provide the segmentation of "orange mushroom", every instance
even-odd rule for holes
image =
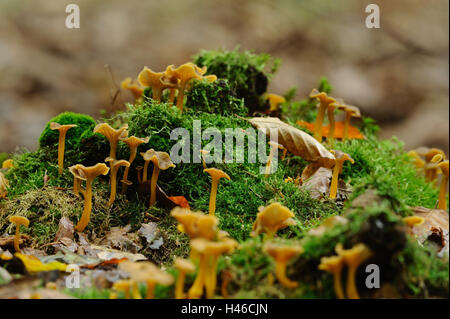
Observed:
[[[440,186],[439,200],[438,204],[438,208],[445,210],[447,209],[446,197],[446,193],[449,177],[449,162],[448,160],[438,164],[438,166],[441,170],[443,175],[442,178]]]
[[[345,140],[349,138],[349,132],[350,122],[352,117],[359,118],[362,116],[358,107],[345,104],[343,101],[339,101],[341,102],[337,104],[337,108],[345,112],[346,114],[344,123],[344,127],[343,140]],[[331,132],[331,126],[330,128],[330,134]]]
[[[276,264],[275,274],[277,278],[281,285],[287,288],[295,288],[298,286],[298,282],[290,280],[286,275],[286,269],[288,262],[298,255],[302,254],[304,250],[301,246],[292,245],[283,245],[270,242],[267,242],[264,246],[263,250],[275,260]]]
[[[271,166],[273,158],[277,149],[283,150],[285,149],[283,145],[282,145],[270,140],[268,143],[271,146],[267,162],[266,161],[265,176],[266,178],[271,172]]]
[[[202,69],[198,67],[192,63],[188,62],[180,66],[176,69],[169,68],[169,72],[175,77],[179,80],[178,90],[177,103],[177,108],[181,111],[183,110],[184,96],[187,84],[190,80],[195,79],[201,79],[206,69]]]
[[[279,107],[279,105],[286,102],[285,98],[282,96],[276,94],[270,93],[265,96],[265,97],[269,102],[270,108],[268,109],[272,112],[277,111]]]
[[[20,252],[21,251],[19,246],[20,238],[20,226],[23,226],[28,227],[30,222],[26,217],[20,216],[11,216],[9,219],[10,222],[16,226],[16,230],[14,240],[14,248],[16,252]]]
[[[59,174],[63,173],[64,160],[65,140],[66,134],[68,130],[74,127],[78,127],[75,124],[61,125],[60,124],[55,122],[51,122],[50,125],[50,129],[53,130],[58,130],[59,132],[58,154],[58,158]]]
[[[210,215],[214,216],[216,208],[216,198],[219,181],[222,177],[223,178],[230,180],[230,179],[229,175],[222,171],[218,169],[214,168],[207,168],[209,169],[204,169],[204,172],[210,174],[212,180],[211,184],[211,188],[209,204],[209,215]]]
[[[341,151],[335,150],[337,151],[331,151],[335,157],[336,158],[335,163],[333,170],[332,181],[331,180],[330,193],[329,198],[332,199],[336,198],[337,192],[338,183],[339,175],[342,171],[343,163],[348,160],[349,161],[353,164],[354,160],[347,154]]]
[[[105,162],[109,162],[110,164],[110,197],[108,202],[108,206],[110,206],[114,203],[116,195],[117,183],[117,175],[118,171],[121,166],[126,166],[124,167],[129,168],[130,164],[128,161],[124,160],[117,160],[113,158],[109,157],[105,159]]]
[[[102,123],[97,125],[94,129],[94,133],[98,133],[103,135],[108,139],[110,146],[110,152],[109,157],[116,159],[117,145],[120,139],[125,139],[128,135],[127,128],[128,130],[128,124],[126,124],[119,129],[115,129],[110,126],[110,125],[106,123]]]
[[[162,77],[163,78],[165,74],[164,72],[154,72],[149,68],[145,66],[143,70],[139,73],[138,78],[139,83],[143,86],[152,88],[152,97],[155,101],[160,102],[161,100],[163,90],[169,88],[176,88],[177,82],[173,83],[173,81],[163,81]]]
[[[123,177],[121,181],[122,185],[122,194],[125,194],[127,186],[132,184],[132,182],[128,180],[128,177],[129,169],[131,165],[135,159],[137,154],[137,149],[141,144],[148,143],[149,139],[149,137],[143,138],[139,138],[134,136],[130,136],[130,137],[119,139],[124,142],[128,145],[128,146],[130,150],[130,154],[128,162],[129,162],[130,166],[126,166]]]
[[[195,268],[194,264],[190,261],[186,259],[179,258],[175,258],[174,263],[174,267],[179,271],[175,287],[175,298],[178,299],[183,299],[185,298],[184,289],[184,285],[186,274],[194,273],[195,272]]]
[[[322,137],[323,121],[325,113],[328,109],[329,105],[336,102],[335,98],[330,97],[324,92],[320,92],[316,89],[313,89],[309,96],[311,97],[309,98],[315,98],[320,102],[319,105],[319,111],[316,120],[314,128],[314,137],[317,141],[321,142],[322,141]]]
[[[134,81],[129,77],[125,79],[121,82],[122,89],[123,88],[129,90],[133,95],[136,101],[137,100],[143,95],[144,90],[139,84],[137,81],[132,82]]]
[[[253,225],[253,229],[251,233],[252,237],[256,236],[261,233],[266,232],[269,238],[273,237],[277,231],[292,225],[297,224],[293,218],[295,216],[294,213],[284,206],[279,203],[273,203],[265,207],[260,207],[255,221]]]
[[[217,237],[219,232],[218,227],[218,221],[217,217],[205,214],[201,212],[193,212],[187,209],[179,207],[175,207],[171,212],[171,216],[175,218],[180,224],[177,227],[179,231],[187,234],[191,239],[198,238],[204,238],[209,240],[213,240]]]

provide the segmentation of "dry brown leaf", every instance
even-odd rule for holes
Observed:
[[[428,240],[432,240],[437,244],[439,249],[439,253],[442,254],[449,251],[449,215],[447,211],[439,209],[430,209],[422,207],[412,207],[413,211],[415,215],[424,218],[424,222],[420,225],[416,225],[412,230],[413,234],[416,236],[418,241],[422,243]]]
[[[113,248],[121,250],[125,250],[130,251],[134,253],[141,249],[141,247],[132,241],[127,235],[131,229],[131,225],[128,225],[122,228],[118,227],[111,228],[106,234],[105,237],[101,242],[101,245],[104,245],[110,248]]]
[[[334,167],[335,157],[320,143],[308,134],[286,123],[282,122],[279,118],[271,117],[257,117],[249,120],[250,123],[258,129],[265,130],[266,135],[270,137],[270,131],[275,129],[278,133],[278,143],[283,145],[289,152],[302,158],[309,162],[320,163],[321,166],[328,168]]]
[[[303,181],[302,188],[309,190],[311,197],[317,199],[325,197],[329,192],[330,185],[332,176],[332,172],[331,169],[320,167],[314,174],[307,179]]]

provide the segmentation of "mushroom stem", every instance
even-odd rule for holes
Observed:
[[[152,87],[152,96],[153,100],[158,101],[156,102],[160,102],[161,100],[162,93],[162,89],[160,88]]]
[[[21,252],[19,245],[20,239],[20,225],[16,225],[16,228],[14,240],[14,248],[16,252]]]
[[[143,175],[139,172],[142,170],[142,167],[138,167],[137,169],[136,167],[137,175],[138,183],[141,184],[142,184],[142,176],[140,175]]]
[[[334,271],[333,272],[334,286],[334,290],[336,295],[338,299],[345,299],[345,297],[342,285],[341,278],[341,273],[342,269],[337,269]]]
[[[180,84],[180,88],[178,89],[177,104],[176,103],[177,108],[181,111],[183,111],[184,93],[186,85],[186,82],[181,82]]]
[[[335,129],[335,128],[334,107],[328,106],[328,108],[327,113],[328,111],[329,129],[328,139],[329,141],[331,145],[334,139]]]
[[[286,268],[287,264],[288,263],[279,261],[276,263],[275,272],[276,276],[278,280],[284,287],[289,288],[295,288],[298,286],[298,282],[295,281],[291,281],[286,275]]]
[[[185,271],[180,270],[179,274],[177,278],[175,289],[175,298],[178,299],[184,299],[185,296],[183,290],[184,292],[184,285],[185,281],[186,273]]]
[[[118,168],[113,167],[111,170],[110,189],[110,197],[107,205],[108,207],[112,205],[114,203],[117,189],[117,176]]]
[[[356,271],[359,265],[349,265],[348,269],[347,280],[346,289],[348,298],[351,299],[360,299],[357,289],[355,280],[356,276]]]
[[[58,152],[58,164],[59,168],[58,171],[60,175],[63,173],[64,158],[65,144],[66,131],[61,130],[59,135]]]
[[[314,137],[317,141],[321,142],[322,140],[323,118],[324,120],[325,111],[327,110],[327,106],[325,103],[321,102],[320,101],[320,105],[318,114],[315,122],[314,133]]]
[[[205,283],[206,289],[206,297],[209,299],[213,298],[216,287],[217,282],[216,269],[217,271],[218,256],[212,256],[211,265],[210,265],[208,274],[206,280],[206,285]]]
[[[219,180],[218,178],[212,178],[212,182],[211,189],[209,204],[209,215],[215,216],[216,204],[216,199],[218,186]]]
[[[342,167],[342,162],[338,161],[337,161],[334,167],[333,172],[331,184],[330,189],[330,193],[329,198],[332,199],[336,198],[337,192],[338,181],[339,177],[339,173]]]
[[[351,118],[352,116],[351,112],[346,112],[345,120],[344,122],[343,139],[344,140],[348,139],[348,134],[350,123]]]
[[[74,176],[73,188],[73,192],[78,196],[79,196],[79,191],[81,182],[82,181],[78,179],[78,178]]]
[[[172,88],[171,87],[170,92],[168,100],[169,104],[173,104],[173,102],[175,98],[176,94],[176,90],[175,88]]]
[[[144,167],[142,175],[142,183],[145,183],[147,180],[147,174],[149,163],[151,161],[145,161]]]
[[[189,298],[193,299],[197,299],[201,297],[203,293],[203,288],[205,280],[205,274],[207,263],[206,256],[202,253],[200,254],[199,255],[199,268],[196,279],[195,279],[193,284],[189,290],[188,295],[189,293]]]
[[[132,285],[132,293],[133,299],[142,299],[142,297],[139,290],[138,284],[137,282],[133,282]],[[129,299],[129,291],[128,294],[128,298],[126,299]]]
[[[81,219],[78,223],[75,228],[77,232],[82,232],[90,221],[90,216],[92,208],[92,179],[87,179],[86,182],[86,188],[84,194],[84,207]]]
[[[150,204],[148,205],[152,206],[155,204],[156,200],[156,190],[157,182],[160,170],[158,166],[159,165],[154,165],[151,181],[151,189]]]
[[[446,197],[446,193],[448,181],[448,176],[443,175],[442,178],[440,186],[440,190],[438,204],[438,208],[441,209],[446,210],[447,208]]]
[[[154,299],[154,292],[156,284],[157,283],[152,280],[147,280],[147,284],[146,299]]]
[[[129,168],[130,170],[131,165],[135,159],[137,154],[137,148],[135,148],[135,149],[131,151],[129,159],[130,166],[125,167],[125,169],[122,181],[122,187],[121,194],[125,194],[127,187],[126,181],[128,180]]]

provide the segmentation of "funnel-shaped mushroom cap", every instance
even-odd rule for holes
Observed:
[[[121,138],[120,139],[120,140],[126,143],[129,147],[131,149],[137,148],[140,145],[146,143],[148,143],[150,137],[140,138],[133,136],[129,136],[131,137]]]
[[[216,179],[225,178],[229,180],[231,180],[230,179],[229,175],[221,170],[220,170],[216,168],[208,168],[203,171],[206,172],[211,175],[212,179]]]
[[[336,102],[337,101],[333,98],[328,96],[327,93],[323,92],[319,92],[317,89],[313,89],[310,94],[310,98],[315,98],[317,99],[324,104],[328,105],[329,104]]]
[[[3,160],[2,167],[4,169],[9,169],[14,167],[14,163],[12,159],[8,159],[4,161]]]
[[[342,256],[347,265],[352,266],[358,265],[373,255],[372,251],[364,244],[360,243],[347,250],[343,249],[343,248],[342,244],[338,244],[335,249],[337,254],[340,256]]]
[[[333,272],[341,270],[344,264],[344,261],[342,256],[333,256],[329,257],[323,257],[321,258],[321,262],[318,268],[321,270],[333,273]]]
[[[302,247],[301,246],[293,245],[286,245],[278,244],[270,242],[267,242],[264,246],[264,251],[278,262],[283,263],[287,262],[304,251]]]
[[[138,79],[139,83],[143,86],[162,90],[163,89],[176,87],[177,83],[176,81],[171,80],[167,81],[166,73],[162,72],[155,72],[150,69],[151,68],[145,67],[144,68],[140,73],[139,72]]]
[[[129,77],[128,77],[121,82],[121,86],[123,89],[127,89],[131,91],[134,97],[137,99],[142,95],[144,90],[137,82],[133,82],[133,80]]]
[[[160,77],[160,82],[164,85],[171,88],[174,88],[178,86],[179,80],[175,75],[174,72],[174,65],[168,65],[166,69],[161,78]]]
[[[215,82],[217,80],[217,76],[212,74],[213,75],[207,75],[202,78],[206,80],[210,83]]]
[[[282,103],[286,102],[285,98],[282,96],[276,94],[270,93],[266,95],[266,99],[269,101],[271,111],[275,111],[278,109],[278,105]]]
[[[174,261],[174,266],[180,271],[186,273],[194,273],[195,271],[195,265],[190,261],[186,259],[180,258],[175,258]]]
[[[413,227],[421,224],[426,220],[422,217],[418,216],[409,216],[402,219],[409,227]]]
[[[436,156],[435,154],[431,160],[431,163],[437,163],[435,164],[439,163],[444,160],[444,158],[442,154],[436,154]]]
[[[445,161],[440,163],[439,162],[438,166],[446,177],[450,176],[449,175],[449,161]]]
[[[126,131],[128,128],[128,124],[126,124],[122,127],[118,129],[116,129],[112,128],[109,124],[105,123],[100,123],[93,129],[94,133],[98,133],[103,135],[111,142],[116,142],[120,139],[124,139],[128,136],[128,132]]]
[[[61,132],[66,132],[71,128],[76,127],[78,126],[74,124],[70,124],[62,125],[60,124],[55,122],[51,122],[50,125],[50,129],[53,130],[57,130]]]
[[[345,104],[343,100],[341,99],[336,99],[336,102],[332,104],[338,109],[351,114],[352,117],[360,118],[361,116],[360,110],[358,107],[351,105]]]
[[[231,238],[224,238],[223,240],[219,241],[212,241],[208,242],[205,252],[210,255],[214,255],[216,256],[232,252],[238,245],[237,241]]]
[[[424,155],[427,162],[431,162],[434,156],[439,154],[440,155],[445,159],[445,154],[442,150],[435,148],[431,148],[433,149],[428,149],[428,150]]]
[[[179,229],[187,234],[191,238],[205,238],[211,240],[217,236],[218,232],[218,219],[214,216],[204,214],[200,212],[191,212],[190,210],[179,207],[175,207],[171,212],[171,216],[175,218],[181,225]]]
[[[87,167],[81,164],[77,164],[69,168],[70,171],[76,178],[87,181],[87,180],[91,180],[95,178],[100,175],[107,175],[109,171],[109,168],[103,163],[99,163],[93,166]]]
[[[333,150],[329,151],[335,156],[337,162],[338,161],[343,162],[348,160],[349,161],[350,161],[353,165],[354,161],[348,154],[338,150]]]
[[[288,226],[297,224],[293,218],[295,215],[286,207],[278,203],[273,203],[268,206],[259,208],[260,211],[257,215],[257,217],[253,226],[252,236],[255,236],[263,232],[273,233]]]
[[[9,219],[10,222],[19,226],[24,225],[22,226],[28,227],[28,226],[30,222],[26,217],[20,216],[11,216]]]
[[[105,162],[111,163],[111,169],[113,169],[117,168],[121,166],[129,167],[130,165],[130,163],[128,161],[124,160],[117,160],[113,158],[109,157],[108,156],[105,160]]]
[[[155,151],[154,149],[150,149],[144,153],[141,153],[145,161],[151,161],[162,170],[165,170],[172,167],[175,167],[175,164],[172,162],[168,153],[159,151]]]
[[[192,63],[189,62],[180,66],[176,69],[172,69],[173,75],[177,78],[182,82],[186,82],[192,79],[201,79],[203,74],[204,74],[203,70]]]

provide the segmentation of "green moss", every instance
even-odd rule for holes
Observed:
[[[0,169],[1,167],[3,162],[11,157],[10,156],[9,154],[4,152],[0,152]]]
[[[269,80],[276,71],[280,62],[278,59],[274,59],[268,54],[255,54],[249,51],[239,51],[239,48],[232,51],[208,51],[202,50],[199,54],[194,57],[194,63],[201,67],[208,66],[207,74],[215,74],[219,78],[228,80],[232,88],[236,91],[238,98],[244,98],[245,104],[249,109],[251,113],[255,111],[264,109],[264,103],[261,99],[261,95],[266,92]]]

